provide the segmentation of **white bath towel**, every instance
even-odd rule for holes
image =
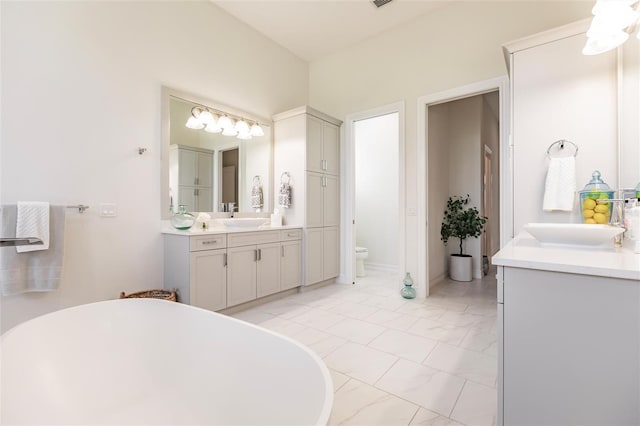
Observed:
[[[10,249],[0,249],[0,290],[3,296],[7,296],[27,292],[39,292],[56,290],[59,286],[62,278],[64,254],[64,238],[66,206],[51,206],[50,214],[51,218],[50,239],[50,245],[48,250],[23,253],[18,253]],[[15,235],[17,216],[17,205],[0,205],[0,235],[10,238]]]
[[[50,206],[48,202],[17,202],[16,238],[29,237],[34,237],[43,240],[43,245],[33,245],[17,246],[15,250],[19,253],[44,250],[49,249],[49,218]]]
[[[575,170],[575,156],[565,157],[551,158],[549,163],[545,186],[545,190],[543,202],[543,211],[572,211],[574,207],[574,198],[576,189]]]

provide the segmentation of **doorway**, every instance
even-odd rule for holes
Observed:
[[[228,205],[232,202],[236,209],[239,207],[238,180],[239,158],[239,150],[237,147],[232,149],[223,151],[221,153],[221,173],[219,179],[220,185],[220,189],[219,193],[221,194],[219,202]]]
[[[399,113],[392,113],[356,121],[354,128],[355,156],[355,219],[356,283],[370,275],[398,274],[398,242],[397,233],[399,220],[397,207],[398,203],[399,169]]]
[[[341,254],[339,283],[356,284],[356,246],[369,249],[369,257],[364,261],[369,264],[370,270],[383,271],[388,274],[400,274],[405,268],[405,178],[403,170],[405,169],[404,114],[404,101],[349,115],[345,119],[343,144],[341,145],[342,171],[341,188],[342,200]],[[388,132],[396,134],[386,138],[386,142],[377,141],[376,126],[384,122],[395,123]],[[384,240],[393,239],[395,253],[391,254],[385,248],[378,250],[381,245],[377,237],[384,234]],[[395,159],[385,161],[380,152],[386,150],[391,152]],[[360,160],[356,159],[356,135],[360,140]],[[357,235],[359,222],[371,222],[360,227],[360,236]],[[362,182],[357,186],[356,178],[358,171],[362,172],[359,178]],[[389,211],[398,219],[387,220]],[[360,186],[361,197],[357,197],[357,187]],[[370,196],[363,195],[363,189],[370,192]],[[359,198],[361,208],[356,207]],[[390,166],[390,161],[396,164]],[[379,189],[382,184],[385,189]]]
[[[491,172],[492,178],[491,193],[486,195],[491,197],[490,215],[490,232],[484,245],[480,239],[476,243],[474,265],[474,276],[480,278],[483,273],[483,255],[489,260],[490,256],[513,237],[512,178],[512,162],[509,141],[509,79],[505,76],[418,98],[418,142],[417,147],[418,171],[418,236],[418,284],[417,288],[419,296],[428,296],[430,285],[442,280],[447,274],[448,255],[439,237],[444,206],[449,195],[466,195],[469,187],[473,204],[483,213],[485,192],[482,184],[484,173],[484,144],[479,143],[468,153],[469,144],[462,144],[461,153],[454,148],[450,151],[446,143],[436,143],[438,128],[437,115],[446,109],[446,103],[468,99],[493,92],[492,98],[474,102],[486,114],[496,116],[497,126],[490,127],[496,144],[491,146]],[[445,154],[449,157],[446,162],[435,160]],[[470,166],[456,167],[469,161]],[[459,126],[467,126],[464,120]],[[451,157],[455,163],[450,167]],[[475,184],[467,184],[475,179]],[[447,185],[438,185],[444,181]],[[456,131],[462,130],[452,127]]]

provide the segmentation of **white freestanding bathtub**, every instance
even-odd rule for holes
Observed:
[[[319,358],[307,348],[288,338],[226,316],[182,304],[153,299],[122,299],[79,306],[55,312],[26,322],[2,335],[1,424],[88,424],[263,425],[318,425],[327,423],[333,402],[332,382],[327,369]]]

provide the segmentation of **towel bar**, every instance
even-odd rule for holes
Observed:
[[[78,209],[78,212],[82,214],[83,213],[88,209],[89,209],[89,206],[87,205],[80,204],[78,205],[74,205],[66,206],[66,208]]]
[[[43,241],[38,238],[0,238],[0,247],[16,246],[31,245],[42,245]]]

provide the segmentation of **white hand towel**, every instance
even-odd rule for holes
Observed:
[[[17,246],[15,250],[19,253],[43,250],[49,249],[49,217],[50,207],[48,202],[17,202],[16,238],[29,237],[36,237],[43,241],[43,245],[37,245]]]
[[[572,211],[574,206],[574,198],[576,189],[575,170],[575,156],[565,157],[551,158],[546,178],[543,206],[543,211]]]

